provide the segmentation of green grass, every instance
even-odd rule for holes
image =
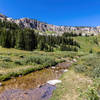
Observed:
[[[74,38],[79,44],[80,44],[81,48],[80,47],[79,52],[83,52],[86,53],[84,52],[90,53],[88,52],[92,49],[94,53],[100,51],[100,45],[99,47],[100,41],[99,43],[100,39],[100,36],[96,37],[98,36],[83,37],[79,36]],[[98,45],[95,41],[97,37],[98,42]]]
[[[80,37],[73,37],[80,45],[81,46],[78,52],[66,51],[61,51],[57,50],[54,52],[35,51],[30,52],[28,51],[18,50],[10,48],[12,49],[9,49],[0,47],[0,81],[3,81],[11,78],[12,77],[16,77],[20,75],[25,75],[34,71],[43,69],[43,68],[55,65],[60,62],[64,61],[63,58],[67,58],[67,57],[71,59],[79,57],[78,59],[78,63],[75,63],[68,72],[64,73],[60,79],[62,80],[62,83],[57,85],[57,89],[54,91],[53,96],[51,99],[52,100],[84,100],[81,98],[79,98],[80,94],[80,90],[84,91],[86,93],[85,91],[89,90],[90,94],[92,89],[88,89],[89,85],[91,88],[92,86],[97,89],[94,90],[97,90],[100,85],[100,81],[99,83],[100,78],[100,57],[100,45],[99,40],[100,42],[100,36],[96,37],[95,36],[86,37],[82,37],[78,36]],[[96,39],[97,37],[98,43],[98,44],[96,43]],[[97,84],[93,86],[94,83],[98,83],[99,84]]]
[[[80,88],[84,91],[87,89],[88,85],[92,84],[92,80],[88,77],[85,77],[85,76],[75,72],[74,72],[71,68],[68,72],[64,73],[60,79],[62,80],[62,83],[57,85],[57,89],[55,90],[51,99],[49,100],[81,100],[83,99],[79,98],[80,92],[79,88],[80,90]]]
[[[61,81],[62,79],[62,83],[57,85],[57,89],[55,90],[51,99],[49,100],[99,100],[100,98],[99,94],[100,90],[100,54],[98,51],[97,53],[89,54],[82,56],[78,59],[78,62],[73,64],[71,68],[70,68],[68,72],[64,73],[60,79]]]
[[[74,63],[70,70],[68,72],[64,73],[60,79],[62,80],[62,83],[57,85],[57,89],[55,90],[51,99],[49,100],[99,100],[98,92],[100,92],[100,61],[100,36],[96,37],[97,36],[83,37],[79,37],[81,36],[73,38],[80,44],[80,48],[78,52],[78,53],[82,55],[80,56],[77,54],[80,58],[79,58],[77,63]],[[97,37],[98,42],[97,44],[96,41],[97,43],[96,39]],[[89,51],[93,50],[92,51],[92,52]]]
[[[74,68],[75,71],[78,72],[83,73],[88,76],[94,78],[99,78],[100,76],[100,57],[98,53],[96,54],[91,54],[87,56],[82,57],[79,61],[78,63]]]
[[[81,93],[80,93],[82,98],[86,99],[87,100],[99,100],[100,98],[99,94],[100,90],[99,91],[100,87],[100,53],[98,52],[93,54],[92,54],[82,57],[81,58],[78,62],[77,65],[76,65],[73,67],[75,72],[82,74],[85,76],[86,76],[90,77],[93,81],[93,85],[89,85],[87,89],[84,91],[81,89]]]
[[[61,58],[65,58],[68,57],[73,58],[74,56],[81,55],[79,56],[83,55],[77,52],[65,52],[67,51],[63,52],[59,51],[55,52],[51,52],[37,51],[32,51],[32,52],[20,50],[12,49],[13,48],[9,49],[0,47],[0,81],[2,81],[10,79],[12,77],[16,77],[20,75],[25,75],[34,71],[42,69],[48,67],[56,65],[56,64],[64,61],[65,60]]]

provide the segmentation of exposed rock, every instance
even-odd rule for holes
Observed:
[[[61,83],[63,81],[59,80],[51,80],[47,82],[48,84],[55,85],[58,83]]]
[[[69,63],[67,62],[60,63],[55,66],[62,69],[63,68],[64,69],[65,67],[65,69],[69,68],[70,64],[71,66],[71,60]],[[73,63],[73,62],[72,61],[72,63]]]
[[[100,27],[76,27],[62,26],[58,26],[45,23],[35,20],[26,18],[21,19],[15,20],[15,24],[16,23],[23,27],[24,28],[30,28],[38,30],[44,32],[48,31],[52,31],[53,34],[55,32],[59,34],[59,35],[65,32],[71,32],[79,34],[82,33],[82,37],[83,36],[87,35],[85,34],[90,35],[95,35],[99,33],[100,31]]]
[[[7,18],[5,15],[1,14],[0,15],[0,19],[3,18]]]
[[[22,77],[22,75],[19,75],[19,77]]]
[[[60,71],[55,71],[57,73]]]
[[[73,62],[77,62],[77,60],[75,59],[73,59]]]
[[[0,15],[0,19],[4,20],[5,19],[8,21],[13,22],[19,25],[23,28],[28,28],[35,29],[39,31],[40,31],[41,35],[43,32],[51,31],[53,35],[62,35],[62,33],[67,32],[71,32],[82,35],[82,36],[89,35],[98,35],[100,32],[100,26],[94,27],[78,27],[64,26],[60,26],[49,24],[42,22],[32,19],[26,18],[19,19],[15,19],[9,18],[1,14]],[[58,34],[55,34],[56,33]]]
[[[0,86],[2,86],[2,83],[0,83]]]
[[[4,91],[4,92],[0,94],[0,100],[49,100],[51,98],[53,91],[57,88],[54,86],[49,84],[45,84],[47,85],[42,86],[39,88],[31,89],[27,90],[15,89],[10,89],[6,91]]]
[[[52,69],[55,69],[55,66],[52,66]]]
[[[68,72],[67,68],[65,71],[64,69],[64,72]]]

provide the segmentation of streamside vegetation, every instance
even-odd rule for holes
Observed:
[[[78,62],[73,64],[71,68],[70,68],[68,72],[64,73],[61,78],[62,82],[62,83],[57,85],[58,88],[54,91],[53,96],[50,100],[68,100],[66,99],[71,100],[100,100],[100,93],[99,95],[100,91],[100,52],[96,52],[98,53],[87,54],[78,58]]]
[[[97,36],[81,37],[82,36],[76,37],[74,37],[75,40],[80,43],[80,48],[78,52],[83,53],[83,55],[74,59],[77,59],[77,62],[73,64],[70,68],[68,72],[64,73],[60,79],[62,80],[62,84],[58,84],[57,87],[58,88],[54,91],[53,96],[50,100],[100,100],[100,37],[99,35]]]
[[[55,66],[57,63],[64,62],[64,59],[62,58],[70,57],[68,58],[73,58],[74,56],[79,55],[81,55],[77,53],[79,52],[62,51],[51,52],[37,51],[29,51],[21,50],[10,48],[4,48],[0,47],[0,81],[4,81],[14,77],[18,77],[18,76],[22,75],[22,76],[35,71],[40,70],[44,68],[47,68],[51,66]]]
[[[54,58],[56,57],[50,56],[49,56],[43,53],[43,54],[36,52],[32,53],[34,52],[23,51],[14,49],[6,49],[1,47],[0,50],[0,81],[2,81],[10,79],[12,77],[16,77],[20,75],[25,75],[31,72],[42,69],[48,67],[55,65],[62,60],[59,59]]]
[[[95,53],[97,54],[91,54],[87,56],[82,57],[79,61],[78,63],[74,68],[75,72],[81,73],[85,75],[86,76],[91,77],[92,81],[93,79],[93,84],[88,86],[88,87],[85,91],[81,90],[80,97],[81,98],[83,98],[87,100],[100,100],[100,94],[99,96],[100,89],[99,91],[100,85],[100,52]]]

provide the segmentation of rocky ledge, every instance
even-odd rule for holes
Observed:
[[[27,18],[15,19],[10,18],[5,16],[5,15],[0,14],[0,19],[5,20],[12,22],[13,22],[19,25],[23,28],[28,28],[35,29],[41,32],[52,32],[52,34],[58,33],[56,34],[61,34],[65,32],[72,32],[78,34],[80,34],[80,32],[83,36],[87,34],[90,35],[98,35],[100,32],[100,27],[99,26],[95,27],[78,27],[64,26],[60,26],[49,24],[42,22],[41,22],[37,20]]]

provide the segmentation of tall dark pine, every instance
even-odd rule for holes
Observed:
[[[10,48],[11,46],[11,35],[10,31],[5,28],[2,30],[1,39],[1,46],[6,48]]]
[[[24,36],[24,32],[22,30],[18,30],[17,32],[17,36],[16,39],[17,37],[16,44],[16,48],[24,50],[25,48],[25,43]]]
[[[35,41],[35,37],[34,30],[25,29],[24,32],[25,45],[25,50],[27,50],[31,51],[35,49],[36,45]]]

